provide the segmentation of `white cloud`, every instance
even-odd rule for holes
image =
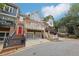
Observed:
[[[54,7],[53,5],[42,8],[42,12],[44,16],[44,17],[49,15],[53,15],[51,16],[56,17],[64,14],[67,13],[70,8],[70,4],[58,4],[58,5]]]
[[[30,13],[31,12],[27,12],[26,14],[25,12],[25,15],[29,15]]]
[[[42,11],[44,15],[45,16],[52,15],[54,13],[53,9],[54,11],[54,6],[49,6],[42,8]]]

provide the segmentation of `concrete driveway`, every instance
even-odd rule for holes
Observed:
[[[22,51],[11,55],[14,56],[79,56],[79,40],[62,40],[64,41],[60,41],[56,42],[58,41],[54,42],[42,43],[43,44],[33,46],[30,48],[26,48]]]

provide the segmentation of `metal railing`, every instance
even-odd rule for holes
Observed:
[[[0,32],[2,34],[4,34],[0,36],[0,53],[4,47],[5,40],[7,37],[7,35],[5,35],[9,32]]]

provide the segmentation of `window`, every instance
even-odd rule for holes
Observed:
[[[11,6],[9,12],[13,13],[13,8]]]
[[[10,33],[6,33],[6,36],[10,35],[8,34]]]
[[[6,38],[9,34],[10,33],[0,32],[0,33],[0,41],[3,41],[5,37]]]
[[[9,12],[9,6],[6,5],[5,7],[5,11]]]
[[[5,33],[0,33],[0,37],[4,37]]]
[[[12,6],[10,6],[6,4],[3,9],[3,12],[10,15],[16,16],[17,10],[18,9]]]
[[[8,16],[4,16],[4,19],[7,20],[8,20],[9,17]]]
[[[13,13],[16,14],[17,13],[17,9],[13,9]]]

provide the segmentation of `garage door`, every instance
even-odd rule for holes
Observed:
[[[41,39],[42,37],[42,33],[40,32],[36,32],[34,36],[34,39]]]
[[[35,38],[33,38],[33,33],[32,32],[28,32],[27,34],[26,32],[26,40],[30,40]]]

